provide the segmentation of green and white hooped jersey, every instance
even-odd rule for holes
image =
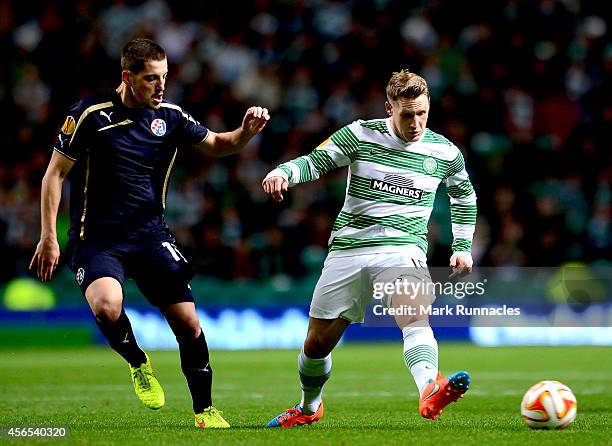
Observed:
[[[317,179],[334,168],[349,165],[348,180],[344,205],[334,224],[329,242],[330,252],[367,248],[369,252],[397,251],[399,246],[416,245],[427,253],[427,229],[437,188],[442,181],[446,182],[450,203],[453,238],[452,251],[470,253],[476,221],[476,195],[465,168],[464,157],[457,147],[444,137],[427,128],[420,140],[413,142],[403,141],[394,134],[391,128],[391,119],[366,120],[358,120],[340,129],[309,154],[281,164],[267,176],[285,176],[290,186]]]

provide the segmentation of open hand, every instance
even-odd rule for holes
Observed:
[[[31,270],[35,270],[38,278],[43,281],[47,281],[51,279],[53,273],[59,264],[60,252],[59,245],[56,239],[41,239],[37,245],[36,250],[30,263],[29,268]]]

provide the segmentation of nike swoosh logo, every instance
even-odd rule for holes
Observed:
[[[422,399],[423,402],[428,400],[428,399],[432,397],[439,392],[440,388],[439,384],[436,383],[433,388],[428,395],[423,398]]]

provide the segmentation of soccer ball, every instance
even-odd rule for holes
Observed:
[[[538,382],[528,389],[523,398],[521,404],[521,413],[525,421],[530,428],[537,429],[562,429],[566,427],[575,420],[577,409],[577,402],[575,397],[570,388],[560,382],[547,380]]]

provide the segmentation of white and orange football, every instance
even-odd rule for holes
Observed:
[[[575,420],[577,411],[577,400],[570,388],[558,381],[546,380],[537,383],[530,387],[523,397],[521,404],[521,413],[525,421],[530,428],[539,429],[562,429],[566,427]]]

